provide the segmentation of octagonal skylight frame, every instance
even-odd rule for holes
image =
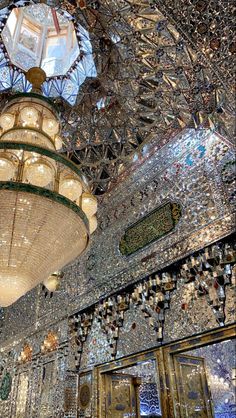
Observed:
[[[88,32],[83,26],[76,22],[74,24],[78,45],[80,52],[76,60],[74,61],[65,75],[59,75],[48,77],[43,86],[43,94],[47,97],[61,97],[67,101],[70,105],[74,105],[81,86],[84,82],[86,78],[93,78],[97,77],[97,72],[94,60],[92,46]],[[27,92],[31,90],[31,86],[27,81],[23,70],[10,60],[7,49],[3,43],[0,44],[0,92],[10,89],[21,92]],[[13,9],[5,8],[0,10],[0,33],[4,28],[7,20],[12,10]],[[42,5],[34,2],[29,6],[27,0],[18,0],[14,2],[14,8],[21,9],[24,7],[35,7]],[[61,9],[57,9],[57,13],[60,14],[62,20],[74,21],[73,17],[66,11]]]
[[[64,17],[54,9],[43,3],[38,5],[31,5],[20,8],[13,8],[8,18],[5,26],[2,32],[2,40],[7,50],[10,59],[13,64],[26,71],[35,66],[41,67],[45,72],[47,77],[51,77],[65,75],[79,56],[80,51],[74,27],[73,22]]]

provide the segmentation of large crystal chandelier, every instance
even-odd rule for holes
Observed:
[[[10,98],[0,117],[1,132],[0,137],[0,306],[5,307],[10,305],[53,273],[72,261],[86,249],[90,236],[97,227],[96,213],[97,209],[97,200],[91,193],[84,177],[77,166],[56,151],[61,147],[59,116],[53,104],[40,94],[40,87],[45,78],[45,73],[36,67],[28,71],[28,79],[33,85],[33,93],[19,94]]]

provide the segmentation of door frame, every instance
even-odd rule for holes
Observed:
[[[184,353],[187,351],[227,340],[236,338],[236,323],[223,327],[210,330],[172,342],[166,343],[154,348],[139,353],[133,354],[111,362],[96,366],[94,370],[94,410],[96,418],[101,418],[104,407],[102,400],[103,374],[132,366],[141,361],[146,361],[150,359],[156,360],[157,375],[159,379],[160,397],[160,401],[163,418],[180,418],[180,415],[176,407],[177,403],[177,384],[174,371],[174,355],[180,353]]]
[[[133,401],[133,396],[135,399],[135,416],[136,418],[140,418],[139,408],[140,404],[139,401],[139,397],[137,388],[138,384],[134,382],[137,381],[136,377],[130,374],[122,373],[114,373],[114,369],[112,372],[105,372],[102,374],[103,386],[105,388],[109,387],[109,389],[107,389],[112,391],[112,388],[110,384],[112,384],[112,378],[114,375],[116,379],[122,378],[122,381],[125,377],[126,379],[128,378],[131,384],[130,389],[131,389],[130,396]],[[103,413],[105,417],[105,412],[107,408],[107,397],[103,397],[103,404],[105,407]],[[130,405],[133,410],[133,406],[131,403]],[[133,417],[133,413],[132,411],[132,415]]]
[[[201,367],[200,374],[200,379],[202,391],[205,410],[208,418],[213,418],[213,412],[212,397],[210,388],[207,381],[206,364],[205,358],[193,355],[183,353],[179,353],[174,355],[173,356],[175,371],[175,376],[178,383],[176,388],[177,390],[177,401],[176,405],[180,416],[189,416],[186,413],[185,406],[181,404],[181,391],[182,393],[181,387],[183,385],[184,381],[182,374],[182,370],[183,362],[179,361],[180,359],[184,360],[184,364],[191,365],[201,364],[200,369]],[[210,404],[206,401],[210,399]]]
[[[99,418],[103,417],[103,411],[105,411],[105,399],[102,393],[104,385],[104,374],[111,373],[115,371],[136,365],[139,362],[151,360],[156,360],[156,370],[158,378],[159,376],[159,366],[158,368],[159,361],[158,356],[159,358],[159,353],[155,350],[147,350],[145,352],[128,356],[96,367],[95,370],[94,376],[96,380],[97,394],[95,402],[97,403],[95,405],[97,413],[95,416]],[[160,402],[161,400],[161,394],[160,396]]]
[[[236,333],[235,322],[234,324],[227,326],[223,328],[219,328],[212,330],[183,339],[166,345],[162,347],[163,357],[163,365],[164,373],[163,377],[165,382],[165,388],[166,388],[164,400],[165,404],[163,418],[181,418],[178,406],[177,379],[176,379],[174,363],[174,354],[183,354],[188,351],[198,348],[222,342],[222,341],[236,338]]]

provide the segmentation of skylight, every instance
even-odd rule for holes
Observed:
[[[44,4],[39,4],[18,8],[14,8],[10,14],[5,27],[2,33],[2,38],[12,63],[25,71],[32,67],[37,66],[41,67],[46,73],[48,77],[65,75],[81,53],[73,23],[54,9]],[[87,41],[90,38],[87,32]],[[88,48],[88,43],[86,42],[86,48]],[[91,45],[89,41],[90,49]]]

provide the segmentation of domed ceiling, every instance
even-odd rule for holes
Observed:
[[[120,174],[147,156],[154,148],[161,147],[182,129],[190,127],[213,129],[231,141],[233,130],[233,110],[234,96],[233,92],[235,41],[233,37],[233,2],[229,0],[223,2],[210,0],[166,0],[158,1],[88,0],[68,1],[43,1],[51,8],[52,18],[49,23],[55,26],[55,30],[59,35],[65,20],[74,24],[79,52],[74,58],[72,65],[65,71],[49,75],[43,87],[44,94],[53,98],[60,110],[63,123],[63,152],[81,167],[89,179],[96,194],[102,194],[118,179]],[[0,90],[3,103],[13,91],[28,91],[31,87],[26,81],[23,69],[10,56],[9,50],[2,35],[0,54]],[[31,10],[27,15],[31,20],[37,1],[3,1],[1,2],[0,19],[0,29],[6,31],[6,23],[13,8],[22,9],[30,4]]]

